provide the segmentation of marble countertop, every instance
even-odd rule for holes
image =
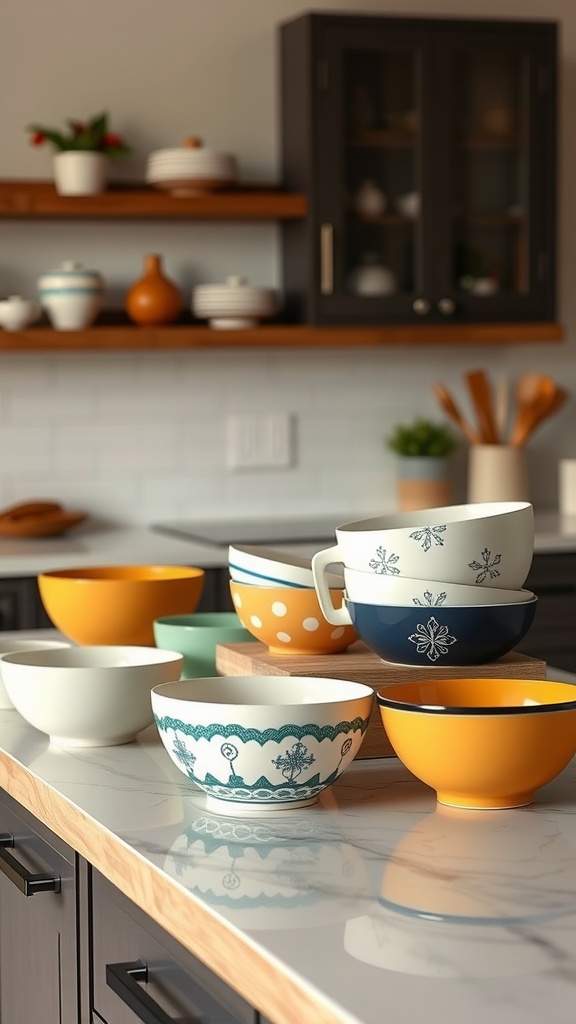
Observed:
[[[315,806],[270,815],[228,818],[206,812],[203,794],[185,779],[168,758],[153,726],[126,746],[71,751],[54,748],[13,710],[0,712],[0,784],[202,960],[276,1024],[446,1024],[446,1020],[466,1020],[466,1024],[572,1024],[576,994],[576,759],[552,783],[538,791],[534,805],[511,811],[457,811],[437,806],[433,792],[412,777],[395,758],[357,760]],[[549,676],[576,682],[576,677],[550,668]]]
[[[210,545],[166,535],[142,525],[110,525],[89,521],[61,537],[30,539],[0,538],[0,577],[34,576],[45,570],[85,565],[156,563],[197,565],[204,568],[225,567],[228,561],[228,546]],[[535,553],[576,552],[576,517],[562,518],[555,512],[536,513]],[[324,545],[299,542],[268,545],[278,550],[297,553],[309,558]]]

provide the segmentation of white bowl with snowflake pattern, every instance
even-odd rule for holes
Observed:
[[[404,606],[410,605],[440,607],[460,606],[515,604],[531,600],[536,596],[529,589],[510,590],[501,588],[441,582],[433,580],[380,574],[345,567],[344,574],[346,597],[351,601],[369,604],[380,604]]]
[[[336,545],[318,552],[312,557],[312,569],[315,587],[323,614],[335,625],[348,621],[345,616],[333,616],[326,578],[329,567],[336,565],[384,576],[400,576],[454,584],[510,590],[523,589],[534,555],[534,510],[530,502],[489,502],[457,505],[392,514],[342,525],[335,530]]]
[[[322,792],[333,785],[358,753],[367,730],[374,701],[374,689],[364,684],[347,680],[316,677],[238,676],[183,680],[154,687],[151,696],[153,713],[162,742],[170,758],[186,777],[206,794],[206,808],[216,813],[242,815],[280,809],[293,809],[314,804]]]

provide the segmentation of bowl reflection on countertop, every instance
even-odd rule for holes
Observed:
[[[379,902],[385,907],[413,917],[458,922],[528,923],[576,912],[576,850],[557,827],[543,815],[517,811],[471,811],[439,805],[434,812],[421,818],[398,842],[385,864],[381,878]]]
[[[442,979],[466,979],[531,975],[557,967],[559,960],[573,964],[572,938],[575,919],[560,918],[542,926],[534,937],[529,930],[512,928],[508,925],[455,923],[406,917],[384,907],[378,907],[373,913],[346,921],[344,932],[344,949],[353,958],[378,969],[423,977]]]
[[[365,893],[366,879],[364,864],[360,851],[349,843],[328,838],[311,819],[288,812],[282,815],[282,822],[269,818],[253,820],[226,818],[199,811],[173,844],[164,864],[164,870],[188,889],[211,905],[222,910],[234,924],[251,930],[312,927],[346,919],[350,914],[351,901]]]
[[[400,839],[383,866],[378,904],[370,914],[346,921],[344,947],[352,957],[381,969],[436,978],[469,978],[528,974],[553,968],[559,956],[573,958],[571,939],[576,911],[576,850],[546,816],[525,811],[469,811],[440,806],[422,818]]]

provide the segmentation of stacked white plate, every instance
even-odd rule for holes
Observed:
[[[229,276],[224,284],[209,284],[196,286],[193,290],[192,299],[192,312],[198,318],[207,320],[213,329],[248,329],[256,326],[259,320],[273,316],[277,312],[278,306],[275,290],[265,287],[249,286],[244,278],[237,276]]]
[[[185,140],[182,147],[154,151],[148,156],[146,175],[146,183],[175,195],[186,196],[228,187],[235,184],[237,175],[236,161],[233,155],[225,153],[218,153],[203,147],[200,139],[193,137]]]

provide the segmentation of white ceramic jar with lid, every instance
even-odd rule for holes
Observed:
[[[38,280],[38,288],[41,303],[47,313],[53,327],[60,330],[81,330],[90,326],[95,320],[103,304],[104,280],[99,272],[84,267],[82,263],[74,260],[65,260],[55,269],[41,276]]]

